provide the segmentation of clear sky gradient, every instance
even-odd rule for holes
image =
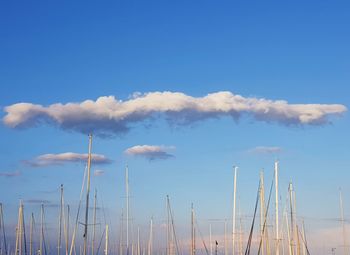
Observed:
[[[350,3],[346,1],[301,1],[285,2],[271,1],[105,1],[101,2],[57,1],[3,1],[0,5],[0,92],[1,119],[6,115],[4,107],[21,102],[45,105],[95,100],[99,97],[113,95],[118,99],[126,100],[135,92],[143,93],[161,91],[181,92],[194,97],[202,97],[214,92],[227,91],[244,96],[288,101],[293,104],[341,104],[350,107]],[[338,189],[342,187],[344,195],[345,216],[350,219],[350,154],[350,120],[347,112],[331,119],[332,123],[318,126],[287,126],[257,121],[247,115],[236,121],[228,117],[200,121],[190,126],[172,127],[163,119],[135,125],[127,134],[109,139],[94,138],[93,152],[105,155],[113,161],[110,165],[93,165],[93,170],[103,170],[104,174],[92,178],[92,186],[97,189],[112,221],[117,223],[124,203],[124,166],[129,164],[133,214],[136,223],[145,225],[153,214],[160,222],[165,216],[165,195],[170,194],[177,221],[185,235],[188,230],[190,205],[193,201],[201,219],[230,218],[232,202],[232,165],[239,165],[238,191],[243,214],[252,214],[260,169],[265,168],[266,186],[270,186],[274,159],[280,159],[281,197],[285,200],[288,182],[292,179],[297,193],[298,214],[309,219],[310,231],[324,226],[339,227],[337,221],[329,222],[316,219],[339,218]],[[4,205],[8,221],[16,221],[16,212],[19,199],[28,200],[46,200],[57,204],[59,184],[64,183],[67,203],[77,204],[84,168],[83,163],[68,163],[63,165],[34,168],[23,162],[43,154],[68,152],[87,153],[88,137],[77,132],[65,131],[47,124],[27,129],[17,130],[1,124],[0,200]],[[144,158],[127,155],[123,152],[134,145],[153,145],[174,146],[170,151],[175,157],[150,161]],[[251,153],[258,146],[282,148],[278,153]],[[39,204],[28,204],[27,214],[31,210],[38,211]],[[19,173],[13,177],[4,176],[10,173]]]

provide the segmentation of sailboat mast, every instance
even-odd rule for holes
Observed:
[[[34,215],[32,212],[30,222],[30,241],[29,254],[32,255],[33,255],[33,238],[34,222]]]
[[[3,213],[3,206],[1,202],[0,205],[0,225],[2,229],[3,239],[3,243],[5,251],[5,255],[8,255],[7,250],[7,244],[5,232],[4,218]]]
[[[260,173],[260,235],[262,236],[260,236],[262,244],[261,247],[261,254],[264,255],[264,251],[265,233],[265,225],[264,227],[265,221],[265,203],[264,184],[264,174],[262,170]]]
[[[62,223],[63,207],[63,184],[61,184],[60,189],[60,205],[59,222],[59,227],[58,240],[57,251],[57,255],[60,255],[61,244],[62,230]]]
[[[195,235],[194,218],[194,213],[193,202],[191,205],[191,253],[189,254],[194,255],[195,255]]]
[[[235,227],[236,221],[236,191],[237,173],[238,168],[236,165],[234,168],[234,180],[233,201],[233,205],[232,222],[232,255],[235,255],[235,231],[236,225]]]
[[[167,218],[167,236],[166,234],[167,238],[167,246],[166,251],[167,253],[165,254],[170,255],[170,220],[169,203],[169,199],[167,194],[166,200],[166,204]]]
[[[275,161],[274,169],[275,181],[275,216],[276,238],[276,255],[279,255],[279,204],[278,185],[278,178],[279,166],[279,162],[277,161]]]
[[[141,251],[140,240],[140,229],[138,226],[137,233],[137,255],[141,255]]]
[[[307,249],[306,237],[305,230],[304,221],[303,219],[302,226],[302,231],[303,247],[303,255],[306,255],[306,247]]]
[[[20,236],[20,221],[21,223],[20,216],[21,208],[19,205],[18,214],[18,221],[16,229],[16,239],[15,250],[15,254],[18,255],[19,253],[19,247],[20,243],[19,242],[21,241]]]
[[[106,231],[105,240],[105,250],[104,254],[107,255],[108,255],[108,242],[109,238],[108,234],[109,230],[108,224],[106,224],[106,226],[105,233]]]
[[[343,203],[342,192],[340,188],[339,192],[340,206],[340,213],[342,225],[343,239],[344,254],[348,254],[347,249],[346,232],[344,217],[344,212]]]
[[[294,221],[293,204],[293,187],[291,182],[290,182],[289,186],[289,190],[290,208],[290,215],[291,219],[290,232],[290,240],[291,244],[292,254],[294,254]]]
[[[150,223],[150,232],[149,236],[148,251],[148,255],[152,255],[153,237],[153,218],[152,216]]]
[[[65,246],[66,251],[66,255],[68,255],[69,239],[69,232],[70,216],[70,207],[71,206],[67,205],[67,220],[65,226],[66,224],[66,235],[65,240],[66,246],[65,244],[66,248]]]
[[[126,166],[125,173],[125,178],[126,196],[126,255],[129,255],[129,183],[128,170],[128,166]]]
[[[91,247],[91,251],[92,251],[91,255],[92,255],[96,254],[94,253],[95,247],[93,246],[95,246],[96,224],[96,212],[97,196],[97,191],[95,188],[94,200],[94,204],[93,221],[93,234]]]
[[[89,202],[90,185],[91,167],[91,158],[92,140],[92,134],[89,134],[89,140],[88,155],[88,159],[87,166],[88,164],[87,173],[87,179],[86,198],[86,207],[85,216],[84,233],[83,238],[84,236],[84,241],[83,254],[86,255],[87,255],[87,249],[88,231],[88,220]]]
[[[41,218],[40,216],[41,220],[41,224],[40,239],[40,255],[43,255],[43,240],[44,236],[43,238],[44,232],[44,206],[45,205],[41,204],[41,216],[40,214]]]

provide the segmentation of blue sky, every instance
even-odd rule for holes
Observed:
[[[88,99],[95,100],[99,97],[112,95],[124,101],[135,92],[143,93],[161,91],[181,92],[194,97],[202,97],[218,91],[227,91],[247,97],[265,98],[271,100],[285,100],[292,104],[341,104],[349,107],[350,58],[349,3],[345,1],[250,2],[238,1],[108,1],[104,2],[2,2],[0,10],[0,104],[2,108],[20,102],[47,105],[55,103],[81,102]],[[98,189],[111,216],[119,214],[123,201],[124,164],[129,163],[135,222],[146,224],[152,214],[160,219],[164,218],[164,201],[166,193],[170,195],[179,223],[187,227],[190,203],[194,202],[203,219],[230,217],[232,190],[232,165],[240,166],[238,188],[244,213],[251,214],[258,182],[259,170],[264,167],[266,174],[266,183],[270,183],[274,161],[277,157],[281,163],[281,195],[285,196],[287,184],[292,179],[295,185],[298,199],[298,213],[304,217],[325,218],[338,217],[338,189],[341,185],[344,192],[346,215],[349,216],[348,196],[350,189],[348,185],[350,160],[348,149],[350,142],[349,130],[350,122],[348,112],[339,117],[334,117],[331,124],[321,125],[289,126],[258,121],[244,115],[238,122],[226,117],[196,122],[193,126],[171,127],[162,119],[156,119],[149,127],[139,122],[126,134],[112,139],[94,138],[93,152],[104,155],[113,160],[113,164],[93,166],[93,169],[102,169],[106,174],[94,178],[91,185]],[[14,177],[0,177],[1,199],[8,217],[15,221],[14,213],[19,199],[46,199],[52,201],[58,198],[58,192],[51,192],[64,182],[66,189],[66,200],[73,204],[78,201],[84,165],[79,163],[34,168],[24,164],[22,160],[30,160],[42,154],[68,152],[87,153],[87,135],[47,125],[22,130],[12,129],[2,123],[0,130],[2,141],[0,145],[1,159],[0,172],[4,173],[20,171],[21,175]],[[174,158],[150,161],[144,158],[128,156],[123,153],[129,147],[142,144],[174,146]],[[282,151],[276,154],[260,154],[248,152],[257,146],[280,147]],[[311,228],[326,224],[310,222]],[[38,205],[31,205],[31,210],[37,210]],[[7,113],[2,110],[1,118]]]

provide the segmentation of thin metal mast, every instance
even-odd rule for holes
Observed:
[[[194,213],[193,202],[191,205],[191,253],[189,254],[194,255],[195,255],[195,234],[194,217],[195,217]]]
[[[69,232],[70,216],[70,207],[71,206],[67,205],[67,220],[65,222],[66,235],[65,239],[65,243],[66,255],[68,255],[69,251]]]
[[[30,249],[29,251],[30,255],[33,255],[33,239],[34,223],[34,215],[32,212],[31,216],[30,225],[30,245],[29,249]]]
[[[4,218],[3,213],[3,206],[1,202],[0,205],[0,225],[2,229],[3,237],[3,242],[5,250],[5,255],[8,255],[7,250],[7,244],[5,232]]]
[[[302,222],[302,231],[303,247],[303,255],[306,255],[306,246],[307,248],[306,237],[305,232],[304,219]]]
[[[347,246],[348,247],[346,239],[346,231],[344,217],[343,199],[342,196],[342,191],[340,188],[339,192],[340,202],[340,213],[342,225],[343,237],[343,243],[344,255],[350,254],[348,252]]]
[[[260,226],[261,250],[261,254],[264,255],[264,251],[265,235],[265,206],[264,181],[264,174],[262,170],[260,173]]]
[[[105,232],[106,230],[105,241],[105,250],[104,254],[107,255],[108,255],[108,239],[109,241],[108,233],[109,227],[108,229],[108,224],[107,223],[106,228]]]
[[[90,185],[91,167],[91,158],[92,140],[92,134],[89,134],[89,140],[88,155],[88,159],[87,180],[86,199],[86,207],[85,216],[84,233],[83,238],[84,236],[84,241],[83,254],[86,255],[87,255],[87,249],[88,231],[88,220],[89,202]]]
[[[293,186],[291,182],[290,181],[289,187],[290,205],[290,210],[291,224],[290,229],[291,229],[290,233],[290,237],[291,243],[292,254],[294,254],[294,222],[293,205]]]
[[[60,189],[60,206],[59,223],[59,229],[58,242],[57,251],[57,255],[60,255],[61,242],[62,232],[62,222],[63,206],[63,184],[61,184]]]
[[[232,222],[232,255],[235,255],[235,231],[236,225],[235,227],[236,221],[236,191],[237,173],[238,167],[236,166],[234,166],[234,184],[233,201],[233,205]]]
[[[128,170],[128,166],[126,166],[125,173],[125,178],[126,196],[126,255],[129,255],[129,183]]]
[[[96,212],[97,196],[97,191],[95,188],[94,201],[94,205],[93,222],[93,234],[91,247],[91,251],[92,251],[91,255],[92,255],[96,254],[94,253],[95,247],[94,248],[95,244],[95,240],[96,226]]]
[[[276,223],[275,221],[276,233],[276,246],[275,251],[276,249],[276,255],[279,255],[279,234],[279,205],[278,184],[278,178],[279,166],[279,162],[277,161],[275,161],[274,169],[275,179],[275,217]]]
[[[148,255],[152,255],[153,243],[153,217],[151,217],[150,224],[150,232],[149,236],[148,251]]]
[[[44,232],[44,206],[45,205],[41,204],[41,224],[40,239],[40,255],[43,255],[43,240],[44,236],[43,238]]]
[[[291,235],[289,225],[287,211],[284,212],[286,222],[287,234],[288,243],[288,247],[289,255],[293,255],[293,252],[291,240]]]
[[[20,228],[21,230],[20,224],[21,226],[21,200],[20,203],[18,211],[18,221],[16,229],[16,239],[15,250],[15,254],[18,255],[19,253],[21,241],[20,234],[21,236],[21,232]]]
[[[140,248],[141,250],[140,241],[140,229],[138,226],[137,233],[137,254],[135,255],[141,255]]]
[[[297,215],[296,198],[296,193],[294,189],[293,190],[293,207],[294,225],[294,239],[297,244],[295,244],[295,253],[298,255],[300,255],[299,234],[299,230],[297,223]]]

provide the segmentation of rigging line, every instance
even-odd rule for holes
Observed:
[[[174,221],[172,212],[170,202],[168,197],[168,199],[169,211],[171,219],[172,228],[175,240],[177,254],[180,255],[179,251],[178,242],[176,234],[174,225]]]
[[[3,214],[3,207],[1,202],[0,205],[0,215],[1,213],[0,225],[2,226],[3,238],[5,250],[5,254],[7,255],[7,243],[6,239],[5,228]]]
[[[250,232],[248,241],[245,253],[245,255],[249,255],[250,254],[250,250],[252,238],[254,227],[254,226],[257,210],[259,200],[260,186],[260,180],[259,183],[258,188],[256,201],[255,206],[253,219]]]
[[[195,223],[197,227],[198,232],[199,232],[201,239],[201,240],[203,244],[207,255],[209,255],[209,251],[206,245],[201,231],[200,230],[197,220],[198,219],[195,219]]]
[[[26,237],[25,224],[25,220],[23,214],[24,216],[24,212],[23,205],[22,203],[22,215],[23,219],[22,217],[23,231],[24,245],[25,251],[25,255],[27,255],[27,244]]]
[[[98,247],[96,253],[96,255],[100,254],[99,253],[100,248],[103,240],[103,238],[105,234],[106,230],[104,228],[104,230],[101,237]]]
[[[298,230],[300,234],[302,240],[305,246],[307,253],[307,255],[311,255],[310,254],[306,240],[305,241],[302,234],[299,228],[298,229]],[[306,239],[306,237],[304,238]]]
[[[75,249],[75,240],[76,234],[79,218],[79,214],[81,206],[83,194],[85,183],[86,176],[87,170],[87,165],[85,168],[83,179],[82,186],[81,190],[79,203],[78,207],[78,211],[77,212],[75,224],[73,232],[71,245],[69,255],[72,255],[73,249],[73,245]]]
[[[44,247],[45,255],[48,255],[47,251],[47,247],[44,233],[46,232],[47,233],[46,225],[45,223],[45,219],[44,206],[43,208],[43,223],[44,221],[43,226],[44,224],[42,231],[43,239],[43,243]]]
[[[268,211],[270,203],[272,191],[274,180],[272,180],[271,186],[270,188],[268,201],[266,210],[265,215],[264,223],[262,233],[263,231],[263,235],[265,233],[266,223],[267,221]],[[258,254],[258,255],[260,254],[262,243],[262,235],[260,241],[259,245]]]

